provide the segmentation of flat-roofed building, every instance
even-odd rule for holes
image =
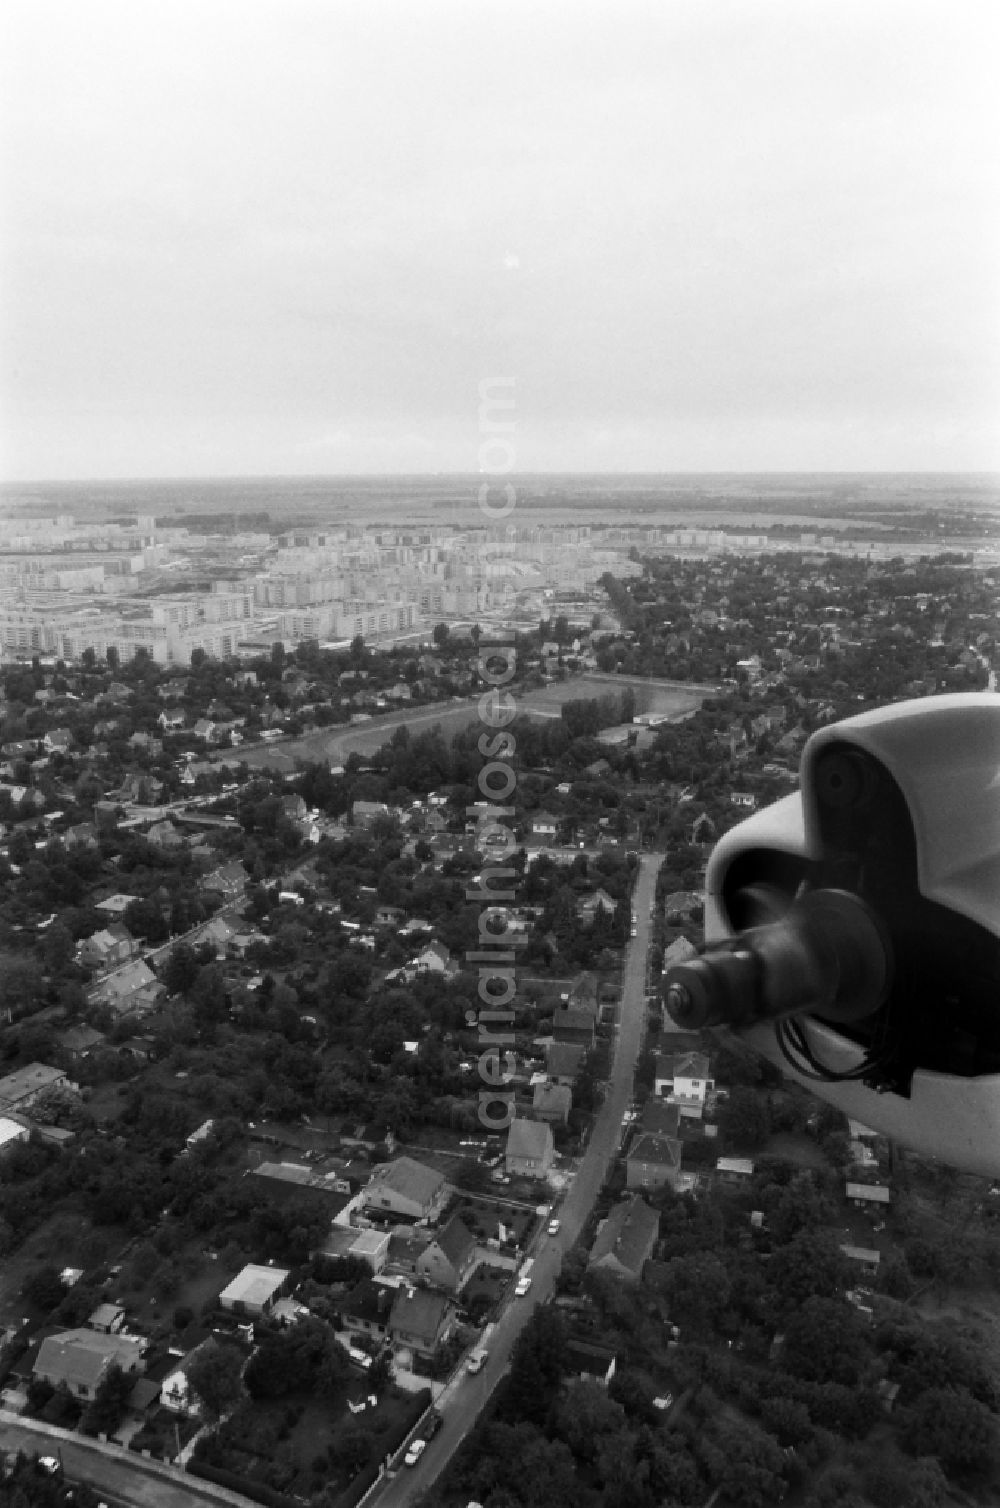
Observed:
[[[259,1317],[269,1313],[290,1275],[290,1270],[248,1263],[219,1295],[219,1303],[222,1308],[238,1314],[246,1314]]]

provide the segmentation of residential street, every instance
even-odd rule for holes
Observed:
[[[488,1361],[481,1372],[471,1377],[463,1369],[436,1402],[444,1422],[416,1468],[401,1467],[397,1477],[376,1487],[364,1502],[394,1508],[417,1504],[460,1444],[506,1370],[515,1341],[534,1307],[551,1295],[564,1251],[573,1245],[592,1208],[619,1142],[623,1118],[632,1096],[634,1070],[642,1040],[645,1011],[646,962],[650,935],[650,911],[654,896],[656,875],[664,857],[663,853],[642,855],[632,904],[638,927],[626,950],[618,1036],[609,1088],[573,1184],[558,1212],[562,1225],[557,1237],[540,1236],[533,1248],[532,1288],[526,1297],[511,1300],[490,1336]]]
[[[116,1446],[41,1425],[29,1423],[4,1410],[0,1410],[0,1449],[43,1455],[59,1455],[68,1479],[84,1481],[106,1496],[110,1505],[126,1504],[131,1508],[194,1508],[198,1505],[237,1505],[241,1508],[251,1508],[250,1500],[224,1488],[188,1475],[179,1469],[141,1460]]]

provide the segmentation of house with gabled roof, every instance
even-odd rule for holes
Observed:
[[[593,1046],[595,1038],[595,1016],[586,1010],[563,1008],[554,1011],[552,1035],[556,1043],[567,1043],[577,1045],[587,1050]]]
[[[250,877],[241,860],[232,860],[221,865],[204,876],[200,882],[200,888],[205,891],[213,891],[221,894],[225,899],[233,899],[243,896]]]
[[[88,968],[105,970],[117,967],[136,955],[140,946],[122,923],[113,923],[84,939],[78,944],[77,955],[80,963]]]
[[[185,846],[185,838],[168,819],[154,824],[146,831],[146,841],[161,851],[175,851]]]
[[[581,898],[577,905],[577,916],[582,926],[589,927],[593,925],[599,911],[603,911],[610,920],[614,915],[617,903],[603,888],[599,888],[590,894]]]
[[[515,1117],[510,1124],[505,1152],[505,1167],[508,1174],[545,1178],[550,1168],[554,1154],[554,1142],[551,1127],[545,1122]]]
[[[449,950],[445,944],[435,939],[428,944],[411,962],[409,967],[419,971],[439,974],[447,976],[457,972]]]
[[[404,1156],[376,1167],[364,1192],[364,1202],[367,1207],[394,1215],[410,1221],[434,1219],[441,1213],[451,1193],[450,1185],[440,1172],[412,1158]]]
[[[478,1264],[477,1243],[472,1231],[456,1213],[435,1234],[416,1260],[415,1266],[416,1274],[433,1286],[457,1293],[469,1279]]]
[[[455,1325],[455,1304],[445,1295],[425,1288],[403,1287],[397,1290],[389,1320],[389,1332],[395,1345],[408,1348],[429,1359],[447,1339]]]
[[[111,1366],[117,1366],[122,1372],[140,1374],[145,1370],[142,1355],[144,1343],[136,1337],[102,1333],[88,1328],[76,1328],[44,1338],[32,1369],[33,1377],[46,1380],[55,1388],[64,1383],[75,1396],[92,1399]]]
[[[136,958],[109,974],[94,988],[89,997],[90,1001],[107,1005],[119,1015],[125,1015],[136,1011],[150,1009],[165,992],[165,987],[156,977],[143,959]]]
[[[707,1096],[715,1088],[708,1056],[702,1052],[693,1051],[673,1054],[659,1054],[656,1059],[654,1073],[654,1092],[678,1107],[681,1115],[691,1119],[702,1120]]]
[[[343,1328],[351,1334],[363,1334],[379,1339],[385,1338],[388,1333],[390,1316],[395,1296],[395,1290],[370,1278],[364,1278],[356,1284],[340,1302],[340,1317]]]
[[[353,801],[351,812],[351,817],[353,826],[367,829],[371,827],[376,820],[390,815],[390,808],[383,802],[360,800]]]
[[[62,840],[67,848],[82,848],[93,850],[99,848],[99,837],[96,826],[90,822],[81,822],[66,829],[62,836]]]
[[[606,1271],[629,1282],[640,1282],[645,1264],[652,1256],[659,1229],[659,1215],[637,1195],[616,1205],[599,1227],[588,1258],[588,1268]]]

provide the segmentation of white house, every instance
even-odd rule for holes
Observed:
[[[657,1055],[654,1082],[656,1095],[677,1106],[680,1114],[688,1119],[703,1119],[706,1098],[715,1088],[707,1055],[699,1052],[685,1052],[676,1054]]]

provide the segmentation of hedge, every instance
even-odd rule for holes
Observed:
[[[258,1483],[229,1470],[211,1465],[192,1457],[185,1468],[190,1474],[226,1487],[270,1508],[301,1508],[301,1502],[262,1483]]]

